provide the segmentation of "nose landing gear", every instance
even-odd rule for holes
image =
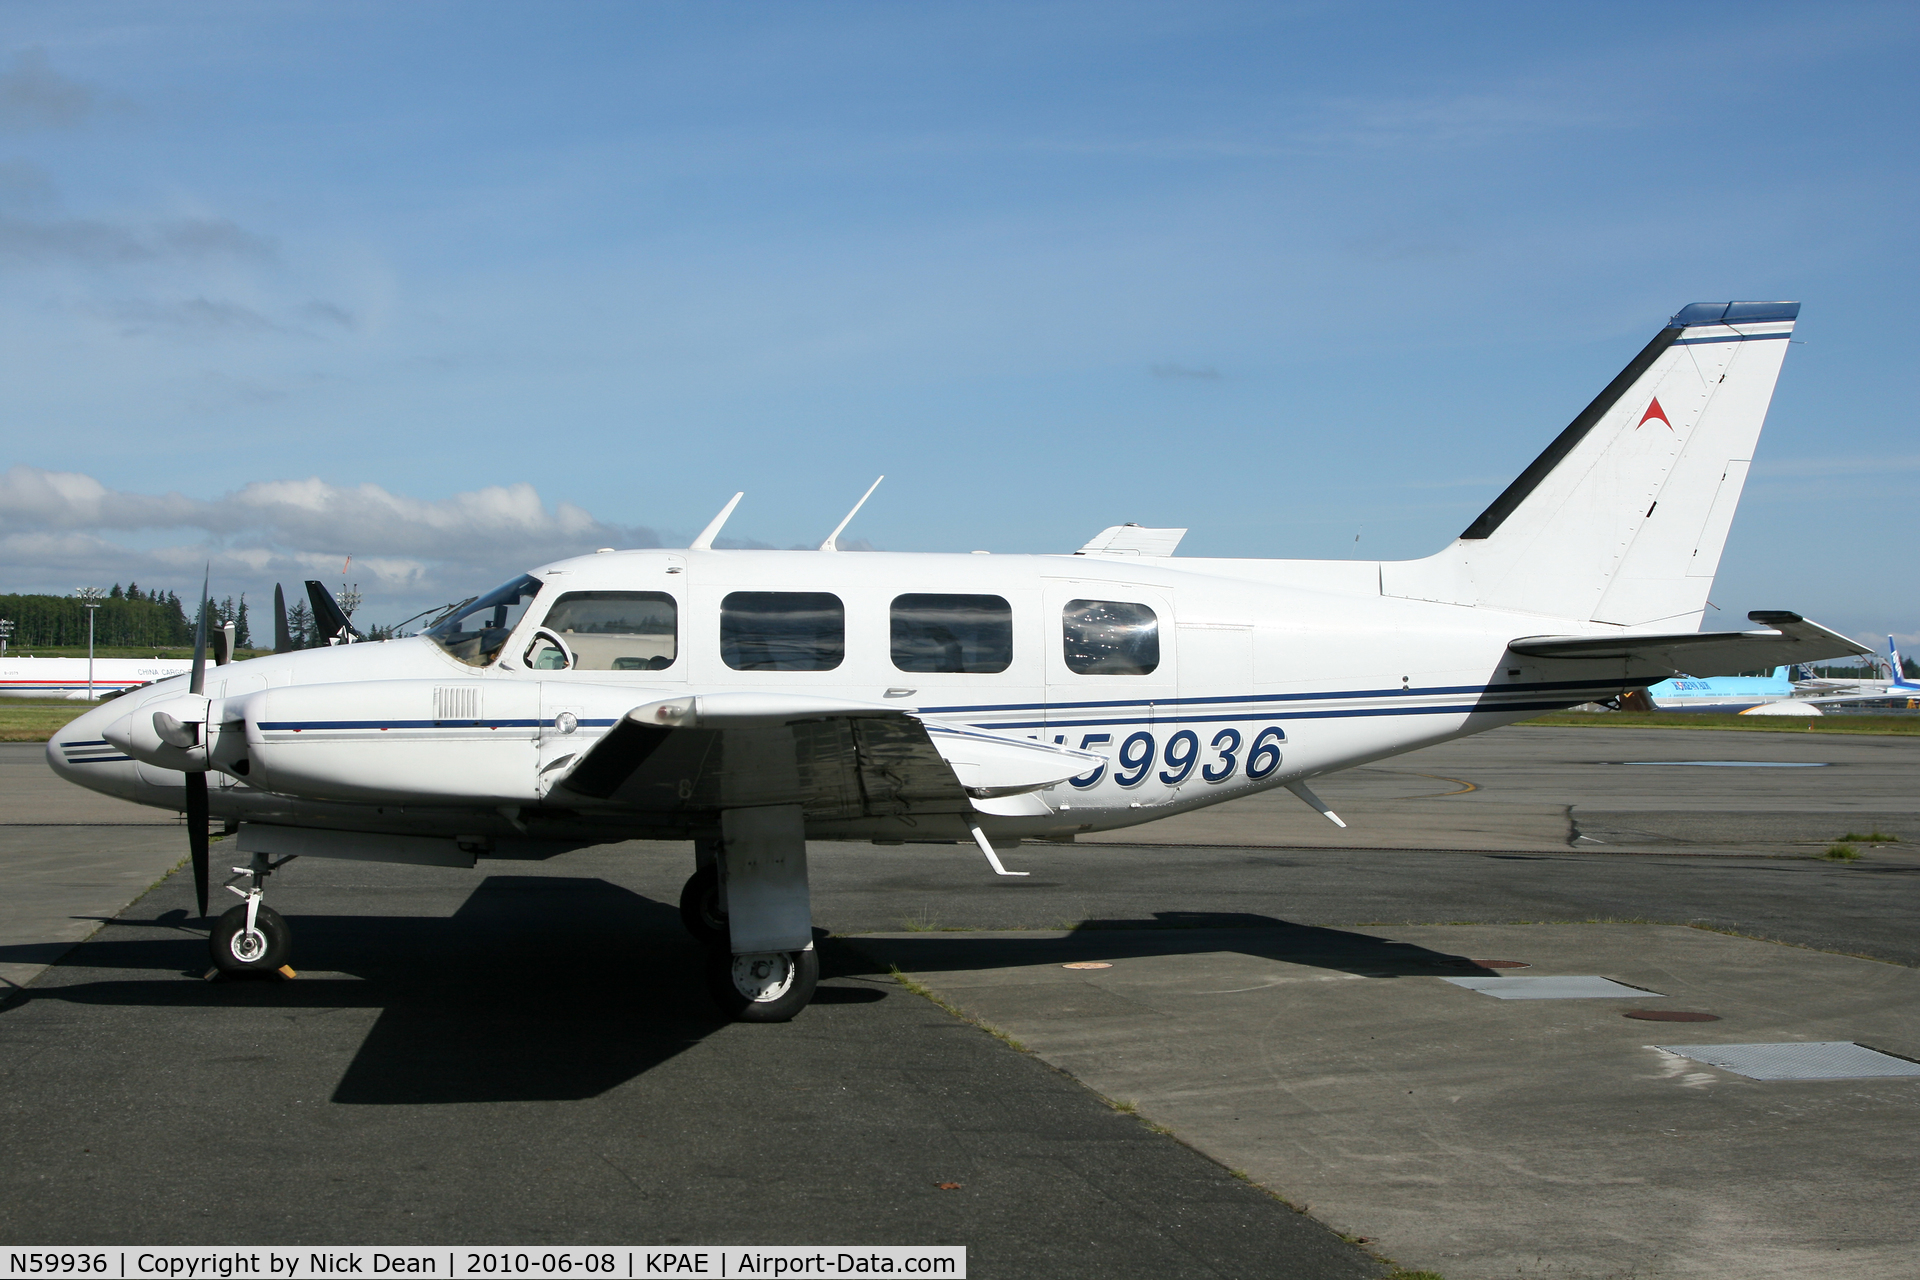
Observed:
[[[291,948],[291,930],[282,916],[262,902],[264,878],[291,859],[287,857],[272,862],[266,854],[255,852],[249,867],[233,869],[236,875],[223,887],[244,900],[220,916],[208,940],[214,968],[227,973],[272,972],[286,967]],[[250,878],[251,884],[245,891],[235,886],[237,881]]]

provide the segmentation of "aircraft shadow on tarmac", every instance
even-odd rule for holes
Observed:
[[[676,908],[598,878],[496,875],[486,878],[450,917],[289,914],[307,975],[293,981],[263,979],[207,981],[204,929],[179,908],[151,916],[125,915],[62,957],[9,1007],[9,1013],[41,1001],[138,1008],[170,1008],[208,1016],[207,1044],[234,1034],[231,1022],[214,1022],[240,1010],[285,1016],[347,1008],[381,1010],[336,1085],[332,1101],[351,1106],[585,1099],[622,1085],[730,1026],[704,994],[704,948],[685,935]],[[1090,920],[1064,938],[994,938],[955,932],[891,938],[822,939],[823,978],[883,973],[889,963],[909,971],[982,969],[1100,959],[1228,951],[1376,977],[1489,972],[1468,959],[1372,936],[1239,913],[1161,912],[1150,920]],[[855,1003],[887,998],[883,987],[822,985],[816,1004]],[[0,961],[44,962],[45,947],[0,947]],[[748,1034],[780,1034],[780,1028],[752,1028]]]
[[[124,916],[63,957],[10,1007],[42,1001],[203,1011],[317,1012],[343,1008],[380,1008],[380,1014],[342,1075],[331,1100],[344,1104],[429,1104],[580,1099],[599,1095],[659,1065],[731,1023],[715,1010],[704,991],[704,949],[685,934],[676,908],[597,878],[498,875],[484,880],[451,917],[290,915],[302,977],[199,980],[207,968],[204,927],[178,908],[150,918]],[[819,1003],[852,1003],[885,998],[880,989],[821,987]],[[46,949],[0,946],[0,961],[32,962],[27,953]],[[233,1031],[224,1024],[207,1028],[210,1044]],[[846,968],[825,954],[826,977]]]
[[[848,941],[882,966],[891,965],[909,973],[971,970],[1171,955],[1234,952],[1281,962],[1377,978],[1452,975],[1500,976],[1502,968],[1488,968],[1472,958],[1337,928],[1301,925],[1253,913],[1157,911],[1152,919],[1100,919],[1084,921],[1064,937],[977,936],[962,932],[856,937]]]

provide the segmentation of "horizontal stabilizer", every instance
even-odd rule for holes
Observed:
[[[1769,629],[1732,633],[1699,632],[1661,635],[1637,634],[1606,636],[1534,636],[1515,639],[1507,646],[1512,653],[1534,658],[1587,661],[1627,660],[1631,676],[1684,674],[1704,678],[1791,664],[1865,654],[1872,650],[1797,614],[1781,611],[1755,611],[1748,616]]]
[[[1182,528],[1148,528],[1132,523],[1107,528],[1074,553],[1081,555],[1098,554],[1161,557],[1171,557],[1188,529]]]

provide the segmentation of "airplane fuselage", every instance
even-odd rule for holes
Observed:
[[[1047,789],[1021,811],[977,816],[996,837],[1054,837],[1125,827],[1620,692],[1620,664],[1546,664],[1507,653],[1511,636],[1538,632],[1614,633],[1616,628],[1380,595],[1378,564],[1131,557],[716,551],[629,551],[582,556],[533,571],[539,590],[488,661],[474,666],[426,636],[261,657],[210,670],[206,690],[217,706],[250,705],[248,774],[214,771],[210,807],[217,818],[343,830],[472,837],[537,855],[542,840],[573,844],[644,837],[684,839],[713,825],[703,811],[602,812],[548,795],[563,770],[636,705],[714,690],[776,692],[894,708],[993,735],[1084,749],[1107,763]],[[183,689],[178,678],[142,689],[79,718],[48,745],[53,768],[80,784],[156,807],[182,808],[183,774],[130,759],[103,739],[108,724]],[[561,598],[644,597],[671,657],[593,659],[594,637],[573,636],[565,669],[528,669],[557,656],[536,637]],[[957,817],[843,816],[808,820],[810,838],[948,841],[968,835]],[[789,646],[838,630],[821,651],[765,659],[742,629],[770,616]],[[956,616],[1006,635],[971,654],[937,624],[944,601],[971,602]],[[1090,616],[1102,636],[1151,634],[1150,653],[1075,652]],[[741,615],[741,608],[806,596],[800,639],[779,613]]]

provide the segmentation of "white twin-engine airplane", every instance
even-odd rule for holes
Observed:
[[[832,536],[816,554],[711,548],[736,498],[686,551],[603,551],[542,566],[453,612],[420,637],[255,657],[144,687],[80,717],[48,745],[53,769],[85,787],[188,814],[202,916],[208,889],[207,814],[224,819],[250,861],[227,886],[243,898],[212,929],[214,962],[225,971],[276,969],[289,957],[287,924],[260,900],[264,877],[293,855],[471,867],[477,858],[545,858],[575,847],[640,838],[692,841],[694,870],[680,904],[688,928],[711,944],[709,983],[722,1006],[741,1020],[783,1021],[808,1003],[817,977],[807,873],[808,840],[977,844],[995,872],[1016,841],[1122,828],[1284,785],[1337,823],[1308,781],[1367,762],[1690,673],[1712,675],[1863,653],[1855,642],[1788,612],[1752,612],[1759,631],[1699,633],[1703,609],[1799,306],[1793,302],[1686,306],[1456,541],[1424,560],[1389,562],[1169,558],[1181,531],[1114,527],[1074,555],[836,554]]]

